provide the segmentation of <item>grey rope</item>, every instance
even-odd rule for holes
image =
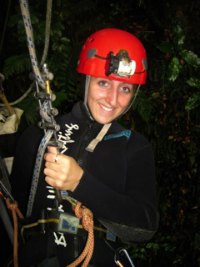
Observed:
[[[43,158],[44,153],[47,146],[47,145],[52,137],[53,133],[53,130],[49,130],[44,136],[40,143],[37,154],[36,158],[34,171],[33,176],[29,198],[27,207],[27,211],[26,215],[27,217],[31,216],[34,202],[37,190],[38,182],[39,182],[39,178],[41,171],[42,164]]]
[[[41,75],[39,68],[36,54],[35,49],[33,34],[32,26],[30,16],[28,4],[28,1],[24,0],[19,0],[22,16],[25,28],[27,38],[27,42],[30,56],[31,61],[33,70],[35,75],[35,78],[40,86],[44,89],[45,89],[45,86],[44,81]]]
[[[43,52],[43,54],[40,64],[41,67],[45,62],[47,57],[49,47],[50,33],[51,23],[52,7],[52,0],[47,0],[47,7],[46,18],[45,35],[45,44]]]
[[[45,43],[43,51],[42,60],[41,58],[40,66],[41,66],[45,63],[48,53],[49,48],[50,32],[51,23],[52,7],[52,0],[47,0],[47,8],[46,17],[45,34]],[[25,93],[19,98],[16,100],[12,102],[9,102],[10,105],[13,106],[19,103],[27,97],[30,92],[31,92],[33,87],[33,83],[32,83]],[[0,104],[0,106],[4,106],[4,104]],[[29,13],[28,11],[27,18]],[[33,33],[30,34],[33,36]],[[25,13],[27,13],[26,10]],[[30,21],[30,18],[29,19]]]

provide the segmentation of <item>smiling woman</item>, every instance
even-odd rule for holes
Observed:
[[[113,80],[91,77],[89,85],[87,99],[88,107],[93,118],[98,122],[102,124],[109,123],[119,117],[126,110],[134,96],[134,85],[127,83]]]
[[[58,267],[71,266],[70,264],[81,252],[87,243],[86,233],[80,230],[79,222],[75,216],[73,203],[80,202],[93,213],[95,237],[94,246],[94,254],[90,253],[90,265],[81,266],[132,266],[129,259],[129,265],[124,261],[124,257],[116,253],[115,249],[128,246],[131,242],[146,241],[153,236],[158,226],[158,220],[154,158],[151,145],[141,134],[124,128],[116,120],[128,111],[136,95],[140,85],[146,82],[147,69],[145,49],[137,37],[123,30],[109,28],[100,30],[91,35],[86,41],[82,49],[78,64],[77,71],[85,76],[85,96],[84,100],[75,104],[71,112],[55,118],[59,125],[58,140],[61,145],[59,153],[56,147],[48,146],[45,153],[43,165],[44,169],[39,178],[36,195],[31,215],[27,219],[33,223],[27,225],[26,221],[23,229],[27,229],[20,246],[20,267],[27,267],[51,266]],[[36,127],[30,127],[23,133],[17,147],[11,178],[13,194],[24,212],[27,208],[27,203],[31,196],[31,190],[30,186],[38,147],[42,142],[42,130]],[[57,198],[58,188],[61,192],[62,200],[70,199],[72,207],[64,201],[60,203]],[[34,228],[29,225],[35,225],[44,220],[44,231],[36,227]],[[55,215],[57,224],[54,228],[50,222],[55,221]],[[59,228],[63,225],[68,226]]]

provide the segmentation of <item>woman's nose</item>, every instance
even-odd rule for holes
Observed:
[[[115,106],[117,102],[118,95],[118,91],[117,88],[113,87],[112,87],[108,90],[107,94],[107,98],[106,99],[109,104],[113,106]]]

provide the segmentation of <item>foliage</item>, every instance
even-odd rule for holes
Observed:
[[[152,79],[148,89],[141,94],[136,104],[136,110],[139,115],[139,119],[135,126],[137,129],[145,131],[151,140],[155,148],[159,194],[160,220],[160,226],[159,230],[151,242],[144,245],[133,247],[133,256],[139,265],[142,261],[142,266],[200,266],[198,257],[200,244],[199,239],[198,215],[200,183],[199,182],[199,158],[200,156],[198,147],[200,130],[199,119],[197,114],[200,102],[199,83],[198,72],[199,74],[199,62],[200,58],[193,52],[185,47],[186,36],[183,28],[176,20],[176,25],[171,28],[170,37],[166,42],[157,47],[163,53],[159,62],[163,61],[162,67],[163,75],[160,75],[161,80],[158,82]],[[160,72],[157,68],[161,66],[154,65],[156,71]],[[141,121],[145,121],[147,125],[141,124]]]
[[[81,84],[75,71],[79,50],[86,36],[97,29],[111,26],[123,28],[138,35],[147,48],[149,63],[149,76],[147,86],[141,89],[133,109],[124,117],[122,122],[146,135],[151,142],[155,152],[159,199],[160,223],[158,231],[153,239],[145,244],[134,244],[131,248],[131,254],[137,266],[147,267],[189,266],[200,267],[199,251],[200,245],[199,218],[200,170],[199,166],[200,154],[199,150],[200,122],[198,113],[200,106],[200,82],[199,77],[200,59],[197,53],[200,34],[198,28],[200,16],[197,1],[187,1],[183,3],[179,1],[133,1],[129,0],[107,1],[78,0],[76,1],[56,1],[53,5],[50,48],[47,61],[49,68],[54,74],[52,86],[57,98],[54,104],[61,112],[65,112],[69,103],[81,99]],[[31,70],[24,31],[19,8],[16,4],[12,7],[7,27],[7,37],[1,62],[0,67],[6,78],[5,87],[9,100],[21,96],[30,86],[29,74]],[[44,2],[30,1],[31,13],[38,58],[41,58],[44,44],[45,8]],[[35,123],[37,119],[37,103],[31,93],[19,106],[24,109],[29,123]]]

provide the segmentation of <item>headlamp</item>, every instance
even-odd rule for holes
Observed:
[[[113,53],[114,52],[110,52],[108,58],[108,66],[107,70],[106,75],[114,74],[123,77],[133,75],[135,72],[136,67],[136,63],[135,61],[130,59],[126,50],[121,50],[117,53],[116,57]]]

